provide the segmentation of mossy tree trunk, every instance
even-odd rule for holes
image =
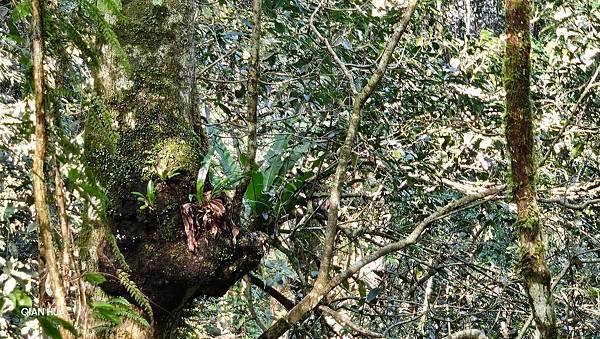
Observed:
[[[533,133],[533,121],[530,97],[530,53],[531,47],[530,34],[531,0],[507,0],[506,5],[507,41],[505,56],[505,79],[507,116],[505,132],[511,161],[513,192],[517,207],[517,225],[521,254],[520,264],[526,290],[537,328],[542,338],[557,338],[557,332],[551,285],[551,276],[545,260],[545,242],[543,236],[543,229],[536,197],[535,178],[536,166],[534,158],[535,152]]]
[[[98,242],[96,252],[98,270],[111,277],[127,271],[131,279],[150,300],[155,316],[155,337],[167,337],[178,323],[178,313],[188,301],[199,295],[221,296],[234,283],[260,261],[264,239],[261,234],[242,232],[233,240],[231,234],[221,233],[213,241],[200,242],[200,248],[193,253],[188,249],[182,219],[182,205],[189,203],[189,195],[195,193],[195,179],[208,145],[199,116],[196,111],[195,86],[194,30],[195,2],[184,0],[167,0],[158,5],[156,1],[135,0],[123,2],[123,13],[126,19],[117,21],[115,30],[130,67],[129,73],[117,57],[120,53],[114,44],[105,44],[102,48],[102,60],[95,76],[97,88],[103,100],[100,111],[87,116],[85,137],[87,165],[95,178],[107,191],[109,197],[106,209],[106,221],[119,247],[119,253],[110,245],[111,235]],[[147,194],[147,183],[151,180],[155,183],[154,198],[150,199],[148,208],[140,210],[138,202],[132,192]],[[108,294],[129,296],[120,279],[110,279],[102,287]],[[120,251],[127,263],[120,261]]]

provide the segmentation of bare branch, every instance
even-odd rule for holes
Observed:
[[[289,311],[287,315],[280,319],[265,332],[261,336],[261,338],[277,338],[287,331],[291,326],[304,318],[305,314],[317,306],[321,299],[334,288],[358,272],[362,268],[372,262],[390,253],[401,250],[410,245],[415,243],[419,237],[431,223],[437,220],[442,216],[448,216],[459,210],[464,206],[481,199],[504,192],[506,185],[501,185],[486,191],[467,196],[452,202],[440,208],[415,226],[412,232],[405,238],[387,245],[368,255],[360,259],[344,271],[333,277],[330,281],[320,286],[318,281],[310,292],[297,304]]]
[[[577,210],[582,210],[592,205],[600,203],[600,199],[593,199],[585,201],[579,204],[570,203],[567,199],[561,198],[539,198],[538,200],[543,203],[557,203],[567,208]]]
[[[252,290],[252,285],[248,276],[247,275],[244,279],[246,283],[245,291],[245,295],[247,299],[249,311],[255,322],[262,331],[265,331],[266,329],[265,325],[263,323],[259,318],[254,307],[253,297]]]
[[[449,335],[444,339],[486,339],[488,338],[483,331],[481,331],[477,329],[466,329],[454,333],[450,335]]]
[[[580,110],[579,114],[576,113],[590,94],[593,87],[597,86],[596,79],[600,72],[600,64],[593,75],[588,82],[582,93],[572,109],[571,114],[556,136],[555,136],[546,152],[539,163],[538,167],[543,167],[545,163],[548,159],[553,149],[553,147],[564,134],[566,130],[571,124],[574,120],[577,115],[582,115],[585,109]]]
[[[381,338],[385,337],[384,335],[361,327],[352,322],[350,319],[327,306],[323,305],[319,306],[319,310],[326,314],[330,316],[336,321],[342,325],[346,326],[362,336],[376,338]]]
[[[314,19],[316,14],[319,10],[321,6],[321,2],[312,14],[309,23],[310,29],[314,32],[318,39],[321,43],[325,44],[326,48],[331,55],[334,60],[338,65],[347,79],[349,84],[350,91],[353,97],[358,94],[357,90],[352,73],[348,69],[345,63],[341,60],[335,51],[332,47],[330,43],[317,29],[314,25]]]

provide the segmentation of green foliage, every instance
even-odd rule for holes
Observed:
[[[148,328],[150,325],[147,320],[142,317],[132,304],[124,298],[120,297],[109,298],[108,301],[94,301],[90,302],[90,307],[94,316],[95,317],[103,322],[95,328],[97,332],[101,332],[108,333],[121,323],[126,319],[130,319],[136,323]]]
[[[42,329],[44,334],[53,339],[62,339],[60,332],[60,328],[63,328],[69,331],[73,336],[77,337],[78,335],[76,330],[74,326],[69,322],[59,317],[51,315],[44,315],[42,316],[38,316],[36,317]]]
[[[119,281],[126,289],[132,297],[142,308],[146,313],[150,319],[153,319],[153,311],[148,298],[144,295],[130,278],[128,273],[122,270],[118,270],[118,275]]]
[[[147,208],[154,211],[156,203],[156,188],[153,180],[149,180],[147,184],[146,194],[138,192],[131,192],[137,199],[140,204],[140,210],[143,210]]]
[[[198,172],[195,184],[195,194],[196,200],[198,204],[203,205],[205,201],[204,194],[204,187],[209,171],[213,150],[211,149],[204,158],[203,163]]]
[[[289,143],[291,135],[287,134],[282,134],[277,136],[273,143],[265,155],[264,160],[260,168],[253,171],[249,185],[245,195],[246,200],[250,206],[251,214],[256,215],[269,216],[265,214],[272,210],[278,213],[282,213],[289,210],[292,205],[290,200],[300,187],[304,184],[305,180],[312,176],[313,172],[301,173],[295,175],[290,173],[293,168],[298,165],[297,162],[304,156],[310,147],[310,143],[304,143],[294,147],[289,147]],[[319,162],[318,160],[311,165],[318,166]]]
[[[130,271],[130,269],[123,255],[118,246],[116,238],[108,228],[106,227],[105,235],[107,242],[109,245],[113,254],[117,260],[118,263],[121,268],[126,271]]]
[[[96,272],[87,272],[83,274],[83,279],[88,282],[94,285],[99,285],[105,282],[106,278],[100,273]]]

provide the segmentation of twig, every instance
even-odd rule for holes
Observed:
[[[414,243],[431,223],[438,219],[442,215],[450,216],[452,211],[458,210],[463,206],[492,195],[498,194],[504,191],[506,187],[504,184],[487,191],[467,196],[452,202],[440,208],[415,226],[412,232],[404,238],[400,240],[387,245],[368,255],[363,257],[356,262],[344,271],[333,277],[326,285],[320,286],[316,285],[319,289],[314,288],[297,304],[290,311],[287,315],[280,319],[266,332],[261,335],[262,338],[277,338],[293,325],[302,319],[306,313],[314,308],[322,298],[325,295],[344,281],[355,274],[368,264],[388,254],[402,249]]]
[[[326,314],[330,316],[339,323],[348,327],[354,331],[362,336],[376,338],[381,338],[385,337],[384,335],[364,328],[357,325],[345,316],[325,305],[319,305],[319,310]]]
[[[199,76],[201,75],[213,67],[218,63],[229,56],[238,49],[234,45],[234,47],[230,49],[227,53],[218,58],[214,61],[205,67],[200,71],[199,71],[197,75]]]
[[[538,165],[539,168],[543,167],[545,163],[548,159],[553,149],[553,147],[564,134],[569,125],[572,123],[576,114],[575,113],[589,95],[591,91],[591,89],[595,86],[595,82],[600,72],[600,64],[591,78],[587,84],[584,90],[573,108],[570,116],[557,134],[552,141],[548,149]],[[586,110],[582,109],[580,115]]]
[[[600,199],[594,199],[588,200],[580,204],[576,204],[570,203],[565,199],[561,198],[539,198],[538,200],[543,203],[557,203],[567,208],[577,210],[582,210],[588,207],[588,206],[600,203]]]
[[[316,14],[319,10],[322,4],[321,2],[316,8],[312,14],[310,18],[309,24],[310,28],[315,34],[320,42],[325,44],[326,48],[331,55],[334,60],[338,65],[347,79],[349,83],[350,91],[353,97],[358,94],[358,91],[355,84],[353,75],[348,69],[343,61],[339,57],[335,51],[332,47],[330,43],[317,29],[314,25],[314,19]]]
[[[485,333],[480,330],[476,329],[466,329],[454,333],[450,335],[449,335],[444,339],[485,339],[489,338],[485,335]]]
[[[248,303],[248,307],[251,315],[258,326],[263,332],[267,329],[263,323],[259,318],[254,307],[252,291],[252,285],[250,281],[250,279],[247,274],[247,276],[243,278],[245,279],[246,285],[245,292]]]

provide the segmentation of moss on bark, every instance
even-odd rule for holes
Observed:
[[[196,254],[192,254],[187,247],[180,209],[195,189],[195,177],[207,148],[207,141],[194,108],[194,82],[193,33],[194,1],[170,0],[156,6],[146,0],[123,1],[123,13],[127,19],[119,21],[114,28],[128,57],[132,72],[124,72],[110,46],[102,46],[103,59],[95,76],[97,87],[103,100],[94,114],[87,116],[85,137],[86,147],[86,162],[97,182],[106,189],[109,198],[106,213],[108,226],[118,240],[118,245],[131,271],[129,276],[154,303],[157,320],[158,336],[169,335],[161,331],[171,329],[172,316],[191,298],[200,295],[221,295],[244,274],[258,264],[262,255],[263,236],[255,233],[243,233],[239,235],[235,247],[231,238],[223,236],[206,245]],[[98,269],[113,275],[121,268],[114,253],[105,241],[98,240]],[[141,211],[132,191],[145,193],[148,180],[156,182],[154,208]],[[127,295],[127,291],[116,281],[110,279],[102,288],[110,294]]]

